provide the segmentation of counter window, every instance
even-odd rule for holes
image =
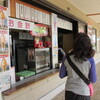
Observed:
[[[40,72],[45,71],[51,68],[50,65],[51,67],[50,56],[51,45],[50,38],[49,36],[40,37],[32,36],[29,31],[27,31],[15,30],[17,31],[11,30],[10,35],[10,44],[11,54],[10,52],[11,56],[11,66],[15,66],[16,74],[16,81],[19,81],[20,80],[36,74]]]

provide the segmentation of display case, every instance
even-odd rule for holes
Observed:
[[[35,51],[35,57],[36,63],[35,61],[36,67],[36,73],[37,73],[50,69],[50,49],[48,48],[36,48]]]
[[[41,40],[39,40],[40,43],[38,47],[37,45],[35,48],[34,42],[36,37],[30,36],[26,31],[12,32],[14,31],[10,32],[11,38],[10,36],[11,41],[10,46],[12,47],[10,48],[12,52],[11,53],[11,66],[15,66],[16,77],[16,81],[19,81],[23,79],[31,76],[36,74],[47,70],[50,69],[50,48],[47,46],[49,45],[45,46],[40,42],[45,42],[44,41],[45,39],[41,37],[37,37]]]

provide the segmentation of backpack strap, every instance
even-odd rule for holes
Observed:
[[[68,54],[67,53],[66,57],[69,64],[72,68],[79,76],[88,86],[90,83],[89,79],[86,78],[83,74],[76,66],[71,60]]]

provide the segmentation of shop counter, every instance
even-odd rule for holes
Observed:
[[[30,77],[18,82],[11,87],[10,89],[3,92],[3,100],[39,100],[40,98],[54,90],[59,86],[64,83],[65,83],[66,79],[67,78],[61,79],[59,77],[59,69],[51,69],[53,70],[48,70],[44,72],[40,73]]]
[[[37,82],[47,78],[53,75],[58,73],[60,71],[57,69],[53,69],[55,70],[49,70],[45,72],[41,73],[38,74],[25,79],[18,82],[13,85],[12,86],[11,88],[3,92],[3,95],[8,96],[17,91],[32,84],[37,83]]]

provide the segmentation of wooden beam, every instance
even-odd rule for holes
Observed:
[[[100,15],[100,13],[96,13],[92,14],[87,14],[87,16],[91,16]]]

